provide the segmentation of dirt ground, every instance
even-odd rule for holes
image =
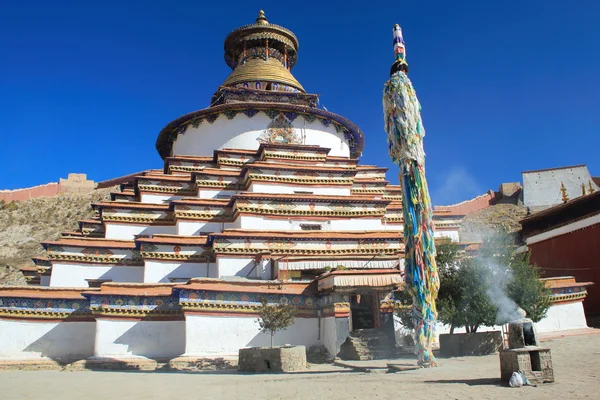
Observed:
[[[499,379],[499,355],[445,359],[439,359],[439,368],[393,373],[361,372],[328,365],[322,366],[312,365],[307,372],[288,374],[262,374],[212,373],[110,372],[10,371],[0,372],[0,399],[76,399],[80,400],[121,399],[165,400],[170,399],[363,399],[508,399],[516,398],[547,399],[600,398],[600,333],[559,338],[543,342],[552,352],[556,382],[535,387],[512,388],[503,386]],[[413,360],[400,360],[404,363]]]

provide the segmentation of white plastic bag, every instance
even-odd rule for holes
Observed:
[[[512,387],[522,387],[524,383],[522,374],[519,372],[513,372],[510,379],[509,380],[509,386]]]

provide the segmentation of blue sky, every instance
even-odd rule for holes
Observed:
[[[387,154],[380,96],[393,59],[391,29],[396,22],[403,26],[411,77],[423,107],[428,178],[434,204],[447,204],[468,199],[510,181],[519,181],[521,171],[586,163],[593,175],[600,175],[600,75],[600,27],[600,2],[594,1],[392,1],[213,2],[191,1],[4,1],[0,16],[0,153],[4,166],[0,181],[0,189],[13,189],[55,181],[71,172],[83,172],[96,182],[163,165],[154,147],[157,134],[167,123],[181,115],[208,106],[210,97],[230,72],[223,60],[223,41],[227,33],[241,25],[253,22],[259,9],[264,9],[270,22],[290,28],[300,39],[299,62],[292,72],[309,92],[321,94],[321,103],[331,111],[352,119],[365,132],[366,142],[362,163],[389,167],[388,180],[397,183],[396,169]]]

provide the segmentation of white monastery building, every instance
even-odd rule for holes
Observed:
[[[156,147],[164,162],[164,170],[139,174],[111,195],[111,200],[92,205],[98,217],[80,222],[78,231],[65,233],[60,240],[43,243],[48,257],[34,259],[40,285],[0,288],[0,360],[93,360],[193,359],[235,356],[242,347],[269,345],[269,335],[260,332],[256,312],[262,298],[271,303],[290,303],[299,309],[294,326],[275,335],[276,343],[323,347],[332,356],[360,357],[352,339],[368,333],[395,348],[393,291],[401,289],[403,256],[401,188],[386,181],[386,168],[357,163],[365,142],[363,132],[349,119],[317,107],[317,95],[307,93],[291,72],[297,60],[298,39],[291,31],[268,22],[261,11],[255,23],[235,29],[225,39],[225,58],[232,71],[212,97],[209,107],[174,119],[159,134]],[[448,210],[435,210],[436,236],[459,242],[458,229],[463,216]],[[372,356],[390,355],[377,348]]]

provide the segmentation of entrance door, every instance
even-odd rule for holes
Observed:
[[[376,328],[378,324],[376,322],[376,313],[374,312],[376,305],[376,300],[374,294],[355,294],[350,296],[350,303],[352,323],[352,330]]]

